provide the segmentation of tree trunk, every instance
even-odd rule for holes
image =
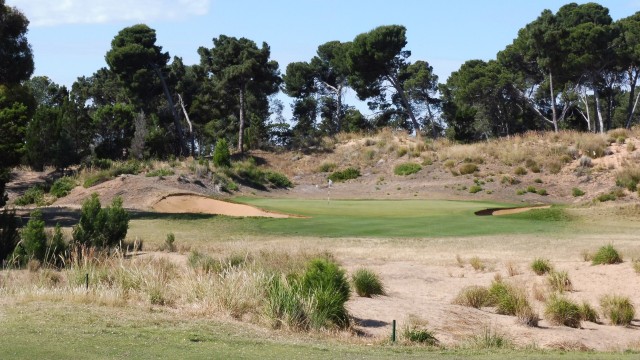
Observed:
[[[187,150],[185,148],[183,131],[181,126],[179,117],[177,112],[172,98],[165,80],[163,75],[160,69],[156,64],[152,64],[154,70],[159,77],[160,78],[164,93],[166,97],[171,111],[174,119],[174,123],[176,130],[176,140],[178,147],[178,156],[180,156],[187,153]]]
[[[630,81],[629,101],[627,111],[627,119],[625,127],[628,129],[630,129],[631,124],[637,103],[638,100],[635,96],[635,92],[636,84],[638,76],[638,72],[636,71],[634,72],[632,68],[628,69],[628,73]]]
[[[194,137],[193,126],[191,122],[185,107],[184,104],[183,100],[180,94],[178,94],[179,101],[187,122],[189,126],[190,141],[191,149],[191,156],[195,158],[195,141]]]
[[[406,114],[410,117],[414,130],[416,134],[416,137],[420,138],[420,126],[416,118],[412,108],[407,98],[403,88],[393,77],[388,75],[387,78],[392,85],[400,96],[402,103],[406,110]]]
[[[335,114],[335,118],[337,133],[341,133],[341,118],[342,96],[342,89],[343,91],[342,85],[339,85],[337,89],[336,98],[337,96],[337,108]]]
[[[549,72],[549,82],[550,92],[552,107],[552,123],[554,128],[554,132],[558,132],[558,123],[557,116],[556,103],[556,99],[553,87],[553,77],[551,72]]]
[[[239,130],[238,147],[238,151],[242,154],[244,153],[243,142],[244,134],[245,100],[245,86],[241,84],[239,92]]]
[[[600,102],[600,96],[594,84],[594,94],[596,106],[596,110],[599,124],[600,128],[600,133],[604,133],[604,123],[602,115],[601,107]]]

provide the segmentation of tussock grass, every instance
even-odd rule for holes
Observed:
[[[401,176],[407,176],[419,172],[422,168],[419,164],[410,162],[406,163],[405,163],[397,165],[394,169],[394,174]]]
[[[331,174],[328,178],[328,179],[333,181],[334,182],[342,182],[360,177],[360,170],[352,167],[347,168],[341,171],[336,171]]]
[[[461,175],[465,175],[472,174],[479,171],[479,169],[477,165],[473,163],[464,163],[459,166],[458,170]]]
[[[625,188],[630,191],[634,192],[638,190],[638,185],[640,182],[640,166],[634,165],[630,166],[627,166],[615,174],[616,178],[616,185]]]
[[[592,261],[592,265],[609,264],[617,264],[623,262],[622,258],[618,252],[611,243],[607,245],[602,247],[593,255]]]
[[[508,261],[505,265],[507,272],[508,276],[511,277],[522,274],[522,273],[518,267],[514,262],[510,261]]]
[[[488,305],[492,305],[496,307],[496,312],[499,314],[516,316],[520,313],[526,311],[526,308],[530,308],[530,306],[525,291],[522,289],[501,281],[494,281],[489,289],[490,296]]]
[[[537,275],[543,275],[551,271],[552,267],[549,260],[548,259],[540,258],[536,258],[531,264],[531,268],[533,272]]]
[[[547,277],[547,282],[551,289],[556,292],[563,293],[566,291],[573,291],[573,286],[567,271],[550,271]]]
[[[405,322],[401,335],[404,340],[410,343],[417,343],[426,345],[431,346],[435,346],[439,345],[439,340],[435,336],[435,335],[432,331],[428,330],[426,321],[415,316],[409,316]]]
[[[588,303],[587,302],[583,302],[579,307],[580,315],[580,319],[583,321],[587,321],[591,322],[596,323],[599,321],[599,316],[596,310]]]
[[[548,322],[554,325],[562,325],[574,328],[581,328],[581,315],[579,306],[566,298],[556,295],[552,295],[547,301],[544,312],[545,318]]]
[[[505,335],[486,325],[481,331],[471,336],[469,340],[469,347],[480,350],[483,349],[498,349],[509,348],[513,346],[511,340]]]
[[[474,256],[469,260],[469,264],[471,265],[474,270],[479,271],[483,271],[486,269],[486,265],[484,263],[478,256]]]
[[[355,290],[358,295],[362,297],[371,297],[375,295],[385,295],[384,285],[377,274],[370,270],[365,268],[362,268],[355,271],[352,275],[352,282]]]
[[[635,316],[635,309],[629,298],[616,295],[608,295],[603,297],[600,301],[603,315],[610,320],[613,325],[621,325],[626,326],[630,325]]]
[[[462,289],[455,298],[452,303],[456,305],[471,307],[479,309],[492,303],[490,296],[489,290],[485,287],[479,286],[469,286]]]

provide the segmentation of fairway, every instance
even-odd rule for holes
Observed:
[[[502,234],[562,233],[571,228],[571,221],[561,208],[541,209],[532,210],[524,213],[501,216],[476,216],[474,212],[489,208],[509,208],[515,205],[502,203],[434,200],[333,200],[329,202],[325,200],[258,199],[250,198],[239,198],[235,201],[250,204],[271,211],[304,216],[300,218],[278,219],[259,219],[257,226],[261,232],[282,235],[322,236],[327,237],[426,237],[471,236]]]

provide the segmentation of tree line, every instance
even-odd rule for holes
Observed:
[[[537,130],[573,129],[600,133],[614,127],[629,127],[637,121],[636,110],[639,98],[636,89],[640,56],[640,12],[614,22],[607,8],[595,3],[567,4],[554,13],[547,9],[518,32],[517,37],[491,60],[468,60],[442,84],[426,60],[410,60],[405,27],[399,25],[381,26],[359,35],[349,42],[331,41],[318,46],[316,55],[307,61],[289,63],[284,72],[271,56],[269,44],[222,35],[212,39],[212,44],[198,48],[199,64],[185,65],[180,57],[168,55],[157,42],[155,30],[143,24],[127,27],[116,33],[105,56],[106,65],[90,76],[79,77],[70,88],[56,84],[45,76],[31,77],[35,66],[27,35],[29,21],[21,12],[0,2],[0,97],[0,195],[10,167],[23,163],[39,170],[45,166],[65,168],[89,157],[113,159],[208,155],[222,138],[239,152],[250,149],[274,147],[308,149],[318,145],[320,138],[343,132],[363,132],[388,127],[431,137],[445,136],[458,141],[467,142]],[[364,116],[355,104],[346,104],[345,93],[350,88],[372,111],[372,115]],[[292,99],[292,116],[288,120],[283,115],[284,104],[273,95],[281,91]]]

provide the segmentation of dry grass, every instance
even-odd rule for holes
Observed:
[[[507,272],[508,276],[511,277],[516,276],[522,274],[521,270],[520,269],[516,264],[516,263],[512,261],[508,261],[505,265]]]

